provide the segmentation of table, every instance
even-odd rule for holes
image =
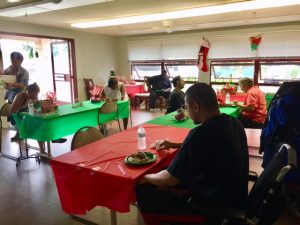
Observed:
[[[196,126],[191,119],[188,119],[184,121],[176,121],[174,118],[176,112],[174,112],[164,116],[156,118],[147,122],[149,124],[154,124],[167,126],[171,126],[185,128],[193,128]],[[240,108],[236,107],[220,107],[220,111],[223,113],[230,115],[236,118],[240,115]]]
[[[137,126],[132,128],[110,136],[80,148],[76,150],[54,158],[50,161],[53,171],[62,207],[65,212],[71,214],[83,215],[96,206],[105,206],[112,210],[122,212],[129,212],[129,205],[136,201],[134,189],[137,183],[146,173],[157,172],[168,166],[171,161],[176,154],[176,150],[164,151],[157,153],[158,160],[153,164],[143,167],[138,167],[126,166],[124,163],[125,156],[137,152]],[[146,133],[147,151],[155,152],[155,150],[150,150],[149,147],[156,139],[167,138],[171,141],[178,142],[182,142],[188,134],[189,129],[161,126],[157,125],[145,124],[144,126]]]
[[[144,84],[127,84],[125,85],[126,89],[126,93],[132,98],[136,95],[135,94],[139,93],[143,93],[144,91]]]
[[[15,114],[13,115],[17,126],[20,133],[20,138],[32,139],[47,142],[48,151],[50,150],[50,141],[58,139],[75,133],[79,129],[84,126],[98,126],[98,111],[100,107],[104,104],[104,102],[96,103],[92,103],[89,101],[84,101],[83,106],[75,108],[70,104],[59,106],[57,113],[53,114],[43,115],[31,115],[25,112],[20,113],[20,115]],[[124,101],[118,101],[119,119],[128,118],[130,111],[129,101],[128,100]],[[105,122],[113,118],[115,116],[112,114],[105,114],[100,117],[101,123]]]

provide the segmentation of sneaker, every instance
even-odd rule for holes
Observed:
[[[39,154],[41,158],[50,158],[48,154],[44,152],[40,152]]]

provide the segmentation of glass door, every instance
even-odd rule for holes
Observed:
[[[73,75],[72,66],[70,42],[66,41],[57,41],[51,43],[51,52],[52,64],[53,78],[53,82],[54,90],[56,94],[57,101],[63,102],[70,103],[74,100],[73,89],[73,82],[74,78]]]

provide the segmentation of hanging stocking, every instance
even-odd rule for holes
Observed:
[[[208,41],[207,40],[203,40],[202,44],[201,45],[199,50],[197,62],[196,63],[198,66],[203,72],[207,72],[208,70],[207,61],[207,57],[210,46]]]

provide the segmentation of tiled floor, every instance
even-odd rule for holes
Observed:
[[[0,162],[0,225],[78,225],[82,224],[72,219],[69,215],[64,213],[61,207],[56,187],[51,168],[47,159],[43,159],[40,166],[32,159],[23,161],[19,174],[18,175],[14,161],[1,157]],[[102,207],[97,207],[87,214],[86,218],[96,223],[104,225],[110,223],[110,217],[109,210]],[[134,225],[143,224],[136,207],[132,205],[130,213],[123,214],[117,213],[118,224]],[[3,135],[2,148],[5,153],[18,156],[18,144],[10,142],[10,137],[14,135],[14,131],[10,131],[4,130]],[[152,113],[144,111],[133,111],[133,124],[136,125],[163,114],[159,111]],[[69,136],[67,142],[60,144],[51,144],[53,157],[64,153],[70,151],[70,143],[72,136]],[[299,225],[300,221],[294,218],[288,213],[276,224],[279,225]],[[261,158],[254,157],[250,159],[250,169],[255,171],[260,172]],[[116,125],[108,125],[109,134],[117,133]],[[30,145],[36,145],[36,141],[30,141]]]

